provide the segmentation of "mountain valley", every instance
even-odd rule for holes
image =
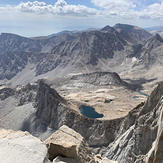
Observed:
[[[39,160],[43,159],[47,163],[60,159],[60,156],[75,163],[87,163],[86,159],[91,159],[95,162],[94,158],[104,160],[106,159],[108,163],[112,160],[119,163],[161,163],[163,159],[162,144],[163,124],[163,38],[158,34],[152,34],[142,28],[125,24],[117,24],[113,27],[107,26],[101,29],[94,29],[83,31],[65,31],[47,36],[43,37],[35,37],[27,38],[13,34],[5,33],[0,34],[0,127],[7,131],[0,130],[0,143],[4,149],[4,141],[10,141],[16,138],[14,135],[18,131],[18,137],[23,142],[21,138],[30,139],[40,146],[42,150],[42,155]],[[73,149],[66,146],[66,139],[70,139],[69,135],[74,138],[71,138],[77,147]],[[54,150],[50,143],[45,151],[45,145],[53,140],[55,145]],[[26,131],[32,135],[40,139],[36,141],[34,137],[26,135]],[[88,114],[96,114],[93,118]],[[47,159],[46,154],[47,151],[50,160]],[[37,158],[37,155],[33,155],[32,159]],[[60,133],[65,139],[60,139]],[[55,156],[51,160],[51,154]],[[90,152],[87,156],[85,151]],[[12,138],[8,140],[8,135]],[[77,140],[76,135],[80,138]],[[44,141],[42,145],[40,143]]]

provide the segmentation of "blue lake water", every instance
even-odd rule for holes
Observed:
[[[139,96],[133,96],[134,100],[135,99],[139,98]]]
[[[96,112],[94,108],[89,106],[81,105],[79,108],[82,115],[83,115],[88,118],[101,118],[105,115],[102,114],[98,114],[100,113]]]
[[[146,97],[150,96],[149,95],[143,92],[139,91],[136,92],[139,93],[139,94],[144,96]],[[139,96],[133,96],[134,100],[135,99],[139,98]]]
[[[148,97],[149,95],[143,92],[139,91],[137,91],[140,95],[144,95],[144,96]]]

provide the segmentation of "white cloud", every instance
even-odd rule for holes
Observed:
[[[75,15],[82,16],[95,15],[98,11],[96,9],[90,8],[86,6],[82,5],[71,5],[67,4],[67,2],[63,0],[58,0],[54,5],[50,5],[45,3],[46,2],[37,2],[39,1],[32,2],[20,3],[17,7],[16,5],[16,9],[22,12],[32,12],[40,14],[47,14],[62,15],[69,15],[73,16]]]
[[[54,5],[47,4],[45,0],[41,0],[45,2],[40,2],[36,1],[32,2],[21,3],[15,6],[13,5],[8,6],[0,5],[0,32],[8,32],[22,34],[27,36],[40,35],[46,35],[55,32],[68,29],[69,30],[83,29],[90,28],[100,28],[108,24],[113,25],[116,23],[123,23],[136,25],[144,27],[149,26],[153,26],[162,25],[163,17],[163,0],[157,0],[152,4],[147,6],[145,3],[140,7],[142,0],[90,0],[97,8],[92,8],[85,5],[73,5],[66,2],[66,0],[58,0]]]
[[[55,4],[56,7],[63,7],[67,5],[68,5],[66,1],[62,0],[58,0]]]
[[[157,2],[142,9],[137,9],[137,5],[139,1],[131,0],[91,0],[91,1],[95,6],[99,7],[99,9],[91,8],[84,5],[72,5],[68,4],[65,0],[59,0],[53,5],[51,5],[44,2],[40,2],[36,1],[32,2],[28,1],[29,2],[23,2],[16,6],[6,6],[0,7],[0,13],[10,12],[10,14],[16,12],[22,13],[26,13],[38,15],[43,14],[45,15],[50,14],[56,16],[70,16],[79,17],[92,16],[102,16],[108,18],[124,18],[128,19],[139,18],[161,19],[162,21],[163,17],[163,0],[157,1]]]
[[[162,21],[163,17],[163,2],[159,3],[155,3],[151,5],[148,6],[148,7],[141,11],[140,16],[155,19],[161,19]]]
[[[94,5],[103,9],[103,10],[101,13],[105,16],[114,16],[118,17],[131,19],[135,18],[144,19],[158,19],[163,20],[163,0],[156,0],[156,2],[152,4],[147,6],[143,4],[143,2],[139,0],[91,0],[91,1]],[[142,4],[142,9],[141,7]]]
[[[120,11],[128,9],[135,8],[136,6],[132,1],[126,0],[91,0],[92,3],[97,6],[102,8],[112,10],[116,10],[116,8],[119,12]]]
[[[135,4],[133,0],[91,0],[92,3],[96,6],[100,8],[100,10],[103,10],[99,13],[102,15],[108,17],[120,18],[133,19],[133,16],[136,17],[138,16],[136,12],[135,13],[136,3]]]

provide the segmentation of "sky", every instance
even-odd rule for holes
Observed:
[[[34,36],[40,36],[47,35],[59,32],[65,30],[84,30],[90,28],[101,28],[107,25],[113,26],[114,24],[119,23],[130,24],[142,27],[163,26],[163,0],[45,0],[6,0],[0,0],[0,33],[4,32],[17,34],[29,37]]]

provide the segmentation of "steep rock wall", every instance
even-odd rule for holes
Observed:
[[[73,110],[69,107],[69,105],[58,93],[42,80],[38,83],[38,87],[36,99],[35,106],[37,109],[36,114],[31,117],[30,119],[25,122],[24,121],[24,126],[22,126],[23,130],[27,130],[33,133],[37,132],[37,130],[42,130],[42,132],[46,132],[46,128],[49,127],[54,130],[55,130],[59,129],[62,125],[66,125],[82,135],[87,141],[90,146],[97,147],[106,146],[113,141],[117,133],[115,132],[119,131],[119,125],[121,122],[123,118],[112,120],[108,120],[89,119],[81,115],[77,112]]]
[[[141,110],[140,111],[135,119],[133,124],[128,125],[129,117],[125,118],[121,125],[121,130],[114,141],[110,144],[103,154],[109,158],[112,159],[117,160],[121,163],[131,163],[135,162],[139,163],[144,162],[149,162],[146,160],[150,160],[149,157],[154,160],[157,158],[157,147],[158,149],[158,153],[162,152],[161,151],[159,145],[161,141],[162,129],[162,122],[163,100],[163,83],[162,81],[155,89],[150,96],[146,102],[143,107],[139,108]],[[157,144],[153,145],[154,142],[158,142]],[[155,151],[155,155],[151,154]],[[126,128],[123,127],[127,125],[128,127]],[[163,153],[160,154],[163,156]]]
[[[71,109],[68,102],[58,94],[58,93],[42,80],[38,84],[37,94],[35,102],[36,112],[28,121],[28,126],[27,130],[33,133],[40,131],[42,132],[46,132],[49,126],[53,131],[59,129],[62,125],[66,125],[82,135],[93,149],[95,153],[100,153],[104,156],[112,160],[116,160],[121,163],[145,162],[152,159],[155,160],[160,156],[160,150],[162,153],[160,146],[162,131],[162,118],[160,118],[163,108],[162,106],[163,102],[162,98],[163,94],[163,82],[158,84],[158,85],[149,97],[147,101],[138,105],[137,107],[130,111],[128,115],[124,117],[119,119],[109,120],[89,119],[84,117],[77,112]],[[152,148],[154,142],[159,142]]]

